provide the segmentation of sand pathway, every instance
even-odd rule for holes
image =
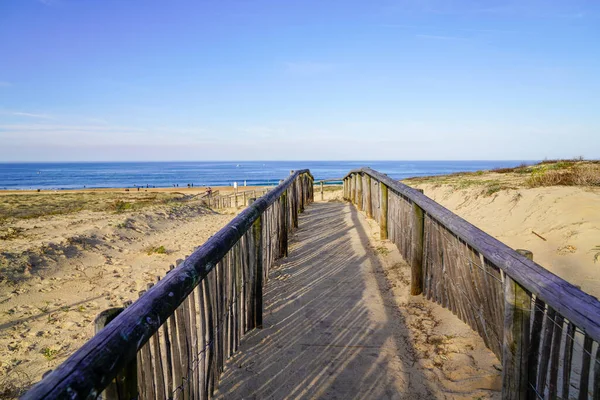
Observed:
[[[451,380],[470,382],[456,392],[444,382],[443,366],[436,372],[430,363],[434,354],[417,347],[420,333],[411,331],[414,320],[398,311],[399,297],[388,283],[382,252],[373,250],[376,239],[372,222],[347,204],[338,201],[312,204],[301,216],[299,229],[291,242],[289,256],[281,265],[273,270],[265,292],[264,328],[252,332],[244,338],[240,351],[228,362],[217,394],[218,398],[272,399],[295,398],[327,398],[331,399],[404,398],[409,399],[495,397],[499,394],[493,390],[497,384],[499,373],[492,368],[493,358],[485,349],[476,348],[485,360],[483,367],[476,362],[477,356],[445,352],[449,364],[455,361],[463,367],[463,374]],[[473,365],[464,375],[464,367]]]

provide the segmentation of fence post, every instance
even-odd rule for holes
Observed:
[[[528,362],[528,353],[530,334],[531,294],[509,276],[505,274],[504,291],[505,303],[502,368],[502,399],[526,399],[528,394],[529,373]],[[534,255],[528,250],[517,249],[518,253],[532,260]]]
[[[388,239],[387,220],[388,220],[388,187],[382,182],[380,182],[381,194],[381,199],[380,222],[380,240],[384,240]]]
[[[367,173],[366,178],[366,195],[367,199],[366,204],[366,214],[368,218],[372,218],[373,217],[372,208],[371,177]]]
[[[254,291],[255,295],[254,304],[255,308],[254,313],[254,327],[261,330],[263,326],[263,296],[262,292],[263,280],[262,234],[262,215],[257,218],[257,219],[252,226],[252,232],[254,249],[253,253],[254,257],[255,272],[255,286]]]
[[[354,204],[356,204],[356,182],[357,182],[356,178],[356,174],[353,174],[351,178],[351,202]]]
[[[348,198],[348,182],[347,178],[344,178],[343,181],[343,187],[344,191],[343,192],[343,196],[344,200],[347,200]]]
[[[413,216],[412,227],[413,225],[411,242],[412,246],[411,253],[411,287],[410,291],[411,295],[420,295],[423,291],[423,252],[424,230],[424,212],[417,204],[413,202]],[[420,192],[423,193],[423,189],[415,189]]]
[[[298,183],[299,181],[300,191],[300,200],[299,209],[301,213],[304,212],[304,207],[305,191],[303,175],[299,175],[297,178]]]
[[[137,398],[138,394],[137,379],[137,360],[135,357],[123,370],[119,372],[115,378],[105,389],[99,398],[106,400],[130,399]],[[100,331],[122,312],[125,308],[110,308],[100,313],[96,318],[94,323],[96,335]]]
[[[357,176],[357,207],[359,211],[363,211],[363,182],[362,173],[358,173]]]
[[[288,253],[288,233],[287,202],[287,189],[283,191],[283,192],[280,198],[280,219],[282,228],[279,233],[280,241],[280,255],[283,257],[287,257]]]
[[[324,183],[322,180],[320,183],[321,200],[322,202],[324,199]]]
[[[292,190],[291,197],[291,206],[290,210],[292,214],[292,220],[293,228],[298,228],[298,218],[297,197],[297,185],[295,181],[291,186]]]

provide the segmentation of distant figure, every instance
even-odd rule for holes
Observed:
[[[210,188],[209,186],[206,190],[206,194],[209,196],[211,196],[212,192],[211,186]]]
[[[187,187],[190,188],[190,184],[188,182]]]
[[[138,193],[140,191],[140,187],[138,185],[137,189]]]
[[[191,183],[191,187],[194,187],[194,185],[195,184]]]

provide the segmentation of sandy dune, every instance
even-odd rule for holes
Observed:
[[[2,271],[0,286],[0,398],[16,397],[22,390],[41,378],[43,373],[55,367],[93,335],[93,320],[98,313],[107,308],[122,306],[125,301],[135,300],[148,283],[156,281],[156,276],[164,276],[170,265],[189,254],[223,226],[234,216],[234,210],[216,213],[193,202],[183,204],[150,206],[138,211],[120,213],[83,211],[61,215],[1,221],[0,231],[5,237],[0,242],[0,264]]]
[[[48,208],[45,215],[37,216],[28,210],[40,207],[34,203],[22,203],[15,197],[3,197],[0,205],[23,217],[0,219],[0,394],[0,398],[14,398],[44,373],[53,368],[93,335],[93,320],[100,311],[137,298],[140,291],[167,271],[170,264],[190,253],[232,218],[236,210],[215,213],[194,202],[164,202],[120,212],[106,210],[101,202],[85,203],[85,209],[79,210],[68,197],[65,204]],[[600,296],[600,247],[600,207],[600,189],[572,187],[519,188],[499,190],[489,194],[477,187],[458,189],[451,185],[420,183],[410,184],[425,189],[425,194],[512,247],[530,249],[538,263],[593,295]],[[438,390],[451,396],[466,397],[472,394],[495,396],[499,375],[493,371],[496,365],[473,332],[449,312],[433,304],[422,304],[415,298],[407,298],[406,283],[410,273],[389,242],[378,242],[375,222],[360,220],[378,260],[377,267],[365,272],[394,307],[407,325],[406,340],[410,340],[418,372],[436,383]],[[341,199],[341,190],[327,186],[324,201]],[[109,197],[103,201],[114,201],[109,191],[93,194]],[[52,194],[48,193],[45,205],[52,203]],[[470,357],[463,352],[464,348],[473,348]],[[314,199],[321,199],[317,188]]]
[[[519,188],[499,191],[488,196],[479,188],[456,189],[449,185],[425,184],[413,185],[423,189],[426,195],[511,247],[526,249],[533,252],[535,261],[547,269],[573,284],[578,285],[586,292],[596,297],[600,297],[600,188],[572,187],[557,186],[533,188]]]

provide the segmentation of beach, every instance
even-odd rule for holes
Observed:
[[[438,177],[412,179],[404,181],[407,185],[422,189],[426,195],[466,220],[514,249],[525,249],[533,252],[533,259],[544,268],[600,299],[600,187],[596,185],[556,185],[531,187],[531,177],[537,177],[536,173],[486,171],[472,174],[460,174]],[[592,174],[593,184],[600,180],[600,169],[597,164],[593,164]]]
[[[94,334],[94,319],[103,310],[136,300],[141,292],[168,272],[169,266],[186,257],[234,217],[243,207],[213,210],[204,206],[200,199],[206,188],[146,189],[134,190],[122,188],[60,191],[0,191],[0,387],[3,398],[16,398],[28,387],[57,366]],[[406,185],[424,189],[426,195],[513,248],[522,248],[532,251],[536,262],[594,296],[600,296],[599,262],[600,188],[592,186],[528,186],[525,174],[487,171],[405,180]],[[458,339],[443,346],[454,349],[477,348],[478,354],[487,354],[478,337],[448,311],[431,304],[431,312],[420,310],[418,324],[430,317],[443,322],[437,330],[441,332],[457,332]],[[400,282],[406,280],[406,273],[393,268],[400,262],[391,248],[382,255],[385,275]],[[497,364],[489,363],[474,370],[494,377],[474,390],[498,390],[497,376],[492,373]],[[341,186],[325,186],[324,201],[341,201]],[[405,282],[390,290],[399,305],[407,302]],[[435,346],[416,334],[411,334],[425,354]],[[233,193],[233,187],[212,187],[222,193]],[[446,367],[430,366],[433,378]],[[315,200],[320,201],[319,187],[315,187]],[[410,318],[411,309],[406,309],[406,318]]]
[[[39,380],[46,371],[53,369],[94,334],[94,319],[103,310],[137,300],[139,292],[165,275],[171,265],[184,258],[232,219],[238,210],[228,209],[214,211],[203,206],[195,195],[204,190],[154,190],[147,192],[128,192],[118,189],[112,190],[66,192],[0,193],[3,217],[0,222],[0,395],[4,398],[16,398],[23,390]],[[233,188],[214,188],[227,192]]]

